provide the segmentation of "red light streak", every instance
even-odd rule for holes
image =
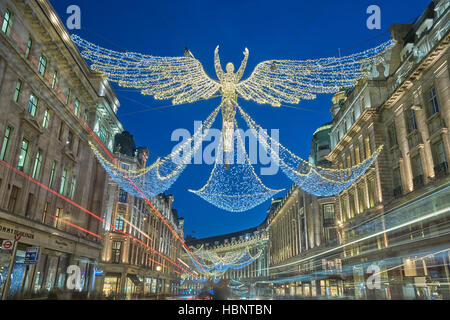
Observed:
[[[157,264],[161,266],[163,266],[163,264],[149,257],[148,259],[151,261],[152,261]]]
[[[23,172],[15,168],[4,161],[0,160],[0,163],[23,177],[34,183],[53,194],[69,203],[98,220],[110,226],[115,230],[138,242],[168,261],[172,264],[181,269],[187,272],[186,270],[174,262],[170,259],[159,252],[150,247],[138,239],[122,231],[117,229],[111,224],[73,201],[53,190],[36,180],[32,178]]]
[[[206,272],[201,264],[185,243],[175,231],[174,231],[161,214],[153,205],[143,193],[129,177],[124,171],[125,176],[135,189],[140,193],[142,197],[147,203],[157,214],[164,223],[171,231],[175,236],[182,244],[185,248],[188,251],[204,272]],[[93,137],[101,147],[107,154],[116,165],[119,166],[118,162],[114,157],[104,145],[103,143],[80,116],[80,120]]]
[[[77,225],[71,223],[66,220],[57,217],[50,214],[48,214],[48,216],[54,219],[70,226],[77,229],[87,233],[96,237],[100,239],[103,239],[103,237],[99,236],[99,235],[92,232]]]

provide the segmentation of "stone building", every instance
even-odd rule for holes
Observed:
[[[357,164],[382,145],[384,149],[375,164],[361,180],[337,198],[336,205],[340,210],[339,217],[341,244],[351,243],[343,247],[342,264],[353,267],[353,280],[356,285],[348,288],[349,294],[358,298],[409,298],[442,296],[449,298],[448,283],[449,252],[440,250],[449,240],[445,232],[449,226],[448,203],[448,159],[450,155],[448,126],[450,118],[449,73],[449,1],[433,1],[422,15],[412,25],[393,25],[390,30],[392,38],[398,42],[389,54],[385,63],[379,66],[367,80],[361,82],[347,95],[336,95],[333,109],[332,150],[328,158],[335,167],[348,168]],[[368,275],[367,268],[374,260],[382,272],[382,285],[380,289],[370,290],[365,283]]]
[[[113,135],[123,130],[116,116],[119,103],[110,85],[98,75],[91,72],[66,30],[48,1],[28,1],[6,0],[0,2],[1,29],[0,38],[0,148],[0,240],[11,240],[16,233],[21,234],[12,274],[8,297],[50,291],[55,288],[65,289],[68,265],[77,265],[81,271],[80,290],[91,292],[94,286],[95,270],[102,248],[101,235],[101,222],[92,215],[101,217],[105,207],[106,174],[96,160],[88,144],[96,136],[112,151]],[[3,289],[11,253],[3,250],[0,254],[0,285]],[[38,265],[24,265],[25,250],[31,247],[41,249]]]
[[[424,13],[412,25],[393,25],[390,30],[392,38],[398,42],[386,55],[385,62],[374,68],[368,78],[360,81],[354,88],[339,92],[333,97],[331,110],[333,119],[329,132],[330,144],[326,158],[335,169],[348,169],[361,163],[383,145],[384,149],[374,164],[359,181],[337,197],[325,199],[311,197],[294,185],[285,198],[278,201],[268,220],[270,233],[270,278],[266,283],[272,286],[276,294],[284,296],[319,297],[343,297],[361,299],[414,299],[449,298],[449,213],[449,191],[448,159],[450,155],[448,126],[450,114],[449,73],[449,1],[432,1]],[[324,232],[327,224],[324,216],[332,217],[331,236],[327,238]],[[317,163],[313,153],[319,149],[318,144],[313,142],[310,162]],[[368,281],[375,272],[380,284],[374,285]]]
[[[109,178],[107,190],[106,209],[104,218],[106,222],[104,226],[105,238],[96,286],[96,291],[108,296],[117,296],[127,299],[137,296],[155,297],[164,294],[177,294],[179,290],[180,270],[175,268],[159,255],[128,237],[122,231],[137,239],[156,251],[176,262],[182,251],[181,242],[176,239],[168,227],[162,221],[144,199],[129,194]],[[145,167],[148,157],[148,150],[144,148],[136,148],[133,137],[126,131],[115,136],[115,157],[122,168],[135,171]],[[172,208],[173,196],[160,195],[149,200],[162,215],[173,230],[183,239],[183,218],[178,217],[176,210]]]

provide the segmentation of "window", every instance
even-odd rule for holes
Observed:
[[[376,195],[375,184],[375,180],[373,177],[368,179],[368,184],[369,202],[370,208],[372,208],[375,206],[376,202]]]
[[[334,204],[326,204],[324,205],[323,206],[324,224],[325,227],[329,226],[333,226],[335,223],[335,215]]]
[[[430,116],[435,114],[439,112],[439,105],[436,90],[434,87],[430,92],[429,95],[429,100]]]
[[[61,120],[59,131],[58,136],[58,138],[61,142],[62,140],[62,139],[64,131],[64,122]]]
[[[20,192],[20,188],[13,186],[11,192],[10,197],[8,203],[7,210],[10,212],[14,212],[16,208],[17,200],[18,197]]]
[[[417,122],[415,112],[413,109],[410,109],[409,112],[409,117],[408,122],[409,128],[409,132],[411,132],[418,129],[417,124]]]
[[[88,111],[89,110],[85,109],[84,108],[83,117],[84,122],[88,122]]]
[[[48,109],[46,109],[44,113],[43,121],[42,126],[47,129],[48,129],[50,120],[50,110]]]
[[[65,168],[64,167],[63,172],[61,177],[61,181],[59,193],[63,195],[65,194],[66,190],[66,186],[68,170]]]
[[[442,140],[441,140],[438,142],[433,144],[432,147],[434,162],[436,166],[443,164],[447,162],[447,158],[446,156],[444,144]]]
[[[68,88],[66,98],[68,104],[69,102],[71,97],[72,91],[72,89],[70,88]]]
[[[63,209],[61,208],[57,208],[55,214],[54,225],[53,223],[54,228],[59,228],[60,226],[60,219],[62,218],[63,214]]]
[[[49,202],[46,202],[44,206],[41,220],[42,223],[45,224],[46,218],[49,210],[50,204]]]
[[[37,116],[36,115],[37,108],[38,104],[38,98],[33,94],[31,94],[30,97],[28,107],[28,113],[33,117]]]
[[[116,264],[120,263],[121,256],[122,242],[120,241],[113,241],[112,246],[112,263],[116,263]]]
[[[68,134],[66,142],[66,146],[70,149],[72,148],[73,140],[73,135],[71,131],[69,131]]]
[[[388,126],[388,137],[389,139],[390,147],[393,147],[397,145],[398,144],[396,132],[396,127],[394,122],[393,122],[389,125]]]
[[[42,155],[41,150],[38,150],[38,151],[35,158],[33,170],[32,174],[32,178],[34,179],[38,179],[38,178],[40,171],[42,163]]]
[[[12,130],[12,128],[8,126],[5,132],[5,136],[4,136],[2,148],[0,154],[0,160],[5,161],[7,154],[9,143],[10,137]]]
[[[20,95],[22,87],[22,81],[20,80],[18,80],[16,84],[15,90],[14,93],[13,99],[15,102],[19,102]]]
[[[416,156],[412,157],[411,162],[413,174],[413,177],[415,177],[419,176],[423,174],[421,161],[420,156],[418,153]]]
[[[32,37],[30,37],[27,43],[27,46],[25,54],[26,59],[30,59],[29,58],[31,51],[33,43],[32,39],[30,38]]]
[[[127,201],[127,193],[122,189],[120,189],[119,192],[119,202],[126,203]]]
[[[104,126],[100,126],[99,136],[102,141],[102,142],[106,144],[108,140],[108,136],[106,128]]]
[[[49,183],[49,187],[52,188],[53,188],[54,178],[56,173],[56,169],[57,163],[56,161],[53,161],[52,166],[50,177]]]
[[[53,75],[52,82],[52,89],[53,89],[58,86],[59,80],[58,76],[58,72],[56,70]]]
[[[69,196],[73,201],[75,192],[76,186],[77,178],[74,176],[72,179],[70,188],[70,192]]]
[[[370,138],[371,137],[366,137],[364,141],[365,153],[366,159],[369,159],[371,155]]]
[[[78,117],[80,107],[80,103],[78,99],[76,97],[74,105],[74,111],[75,115],[77,115]]]
[[[25,217],[29,217],[32,212],[34,201],[34,196],[31,192],[28,197],[25,213]]]
[[[402,181],[401,176],[400,168],[398,167],[393,170],[393,175],[394,197],[398,197],[402,195],[403,193]]]
[[[23,139],[21,145],[19,154],[19,158],[17,168],[22,171],[24,171],[24,168],[26,163],[28,152],[29,146],[29,142],[25,139]]]
[[[115,227],[118,231],[119,230],[123,231],[124,227],[124,221],[120,215],[117,215],[115,223]]]
[[[41,55],[39,60],[38,67],[38,73],[44,76],[46,71],[47,65],[47,58],[43,55]]]
[[[13,16],[10,10],[8,9],[7,8],[4,17],[4,19],[2,27],[2,32],[8,35],[10,34],[10,32],[12,25],[12,16]]]

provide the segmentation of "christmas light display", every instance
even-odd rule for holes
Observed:
[[[142,197],[133,184],[134,183],[144,194],[148,198],[156,196],[167,190],[179,177],[184,170],[194,154],[200,147],[206,133],[213,123],[217,116],[220,109],[218,106],[214,111],[197,130],[192,137],[188,139],[169,155],[162,159],[160,158],[153,164],[143,169],[135,170],[126,170],[106,159],[93,143],[89,143],[90,146],[100,163],[108,173],[111,178],[127,192],[136,197]]]
[[[240,131],[235,130],[231,145],[234,149],[227,152],[223,151],[223,140],[219,144],[215,164],[211,174],[206,184],[202,189],[196,191],[189,190],[215,206],[230,212],[242,212],[247,211],[266,201],[282,190],[274,190],[265,186],[261,180],[256,174],[248,156]],[[237,129],[237,124],[234,120],[232,125]],[[231,166],[225,161],[233,161]]]
[[[263,252],[263,248],[256,248],[257,252],[253,256],[250,252],[251,248],[247,247],[243,249],[233,251],[229,251],[221,254],[208,250],[207,250],[202,246],[193,252],[193,256],[197,257],[198,263],[189,253],[188,255],[196,268],[204,273],[207,272],[208,276],[220,277],[229,269],[239,270],[246,267],[258,259]]]
[[[318,196],[331,196],[339,194],[360,179],[371,165],[372,165],[384,147],[382,146],[371,155],[368,155],[367,159],[361,163],[353,167],[345,169],[339,170],[317,167],[298,157],[277,141],[273,139],[258,125],[255,122],[242,108],[238,106],[239,112],[253,132],[259,132],[258,136],[259,140],[266,150],[270,150],[270,155],[279,165],[285,175],[293,181],[298,186],[310,194]]]
[[[307,192],[320,196],[330,196],[338,194],[358,180],[374,162],[381,150],[378,150],[365,161],[355,167],[342,170],[335,170],[316,167],[298,157],[269,136],[242,110],[237,101],[239,97],[261,104],[266,104],[276,107],[281,107],[283,103],[298,103],[303,99],[315,99],[318,93],[334,93],[342,89],[354,86],[360,80],[369,75],[373,67],[384,60],[386,51],[396,43],[392,40],[372,49],[345,57],[335,57],[313,60],[298,61],[290,60],[271,60],[260,63],[248,79],[241,81],[249,56],[248,48],[244,52],[244,59],[236,74],[233,63],[227,64],[225,73],[222,69],[218,46],[214,55],[214,65],[218,80],[211,79],[205,72],[200,62],[189,52],[183,57],[157,57],[136,53],[111,51],[86,41],[77,36],[71,36],[82,50],[82,55],[92,63],[92,69],[99,71],[109,80],[117,83],[123,87],[138,88],[144,95],[151,95],[158,99],[171,99],[174,105],[210,99],[219,93],[222,98],[220,106],[214,111],[195,135],[175,152],[163,159],[159,159],[145,170],[133,171],[126,171],[107,161],[95,147],[91,146],[102,164],[114,180],[128,192],[139,197],[134,187],[126,177],[130,178],[149,198],[167,190],[175,182],[203,141],[204,131],[209,129],[216,118],[218,112],[222,110],[222,139],[213,170],[207,183],[202,189],[193,192],[218,207],[233,212],[240,212],[248,210],[262,203],[281,190],[274,190],[265,186],[256,174],[246,152],[240,136],[235,139],[237,126],[235,117],[238,110],[250,128],[262,133],[257,137],[275,161],[279,162],[283,172],[292,180]],[[236,150],[245,156],[243,163],[236,163]],[[182,161],[174,162],[173,158],[182,152]],[[189,151],[183,153],[183,147],[195,145]],[[279,155],[275,147],[280,150]]]

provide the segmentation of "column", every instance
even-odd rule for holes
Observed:
[[[416,115],[418,129],[421,134],[424,147],[421,151],[421,157],[423,165],[425,182],[427,182],[429,177],[434,177],[434,166],[432,154],[431,147],[429,139],[429,135],[425,110],[426,106],[423,100],[423,93],[420,88],[414,95],[418,102],[417,110],[415,111]]]
[[[402,167],[402,171],[404,172],[404,179],[406,183],[405,186],[406,187],[405,192],[413,192],[413,181],[411,163],[409,153],[409,146],[407,136],[407,131],[406,120],[404,116],[404,108],[402,104],[395,112],[395,123],[397,130],[397,138],[400,150],[403,158],[403,162],[401,163]]]

